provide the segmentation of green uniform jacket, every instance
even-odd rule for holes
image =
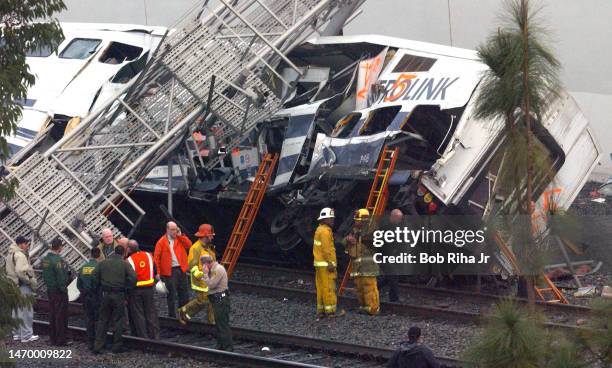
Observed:
[[[69,269],[67,264],[60,255],[49,251],[42,261],[43,274],[43,279],[46,285],[48,292],[67,292],[67,286],[69,282]]]
[[[98,264],[95,268],[93,277],[95,281],[95,285],[101,287],[103,291],[105,288],[120,289],[130,289],[135,287],[137,279],[134,271],[128,263],[124,261],[122,257],[116,254],[112,254],[111,256]]]
[[[98,261],[94,259],[90,259],[79,271],[77,282],[77,288],[82,292],[88,290],[92,290],[96,289],[96,286],[94,278],[94,272],[95,268],[98,264]]]
[[[97,246],[100,250],[100,257],[97,259],[99,263],[100,262],[105,259],[109,256],[113,254],[114,254],[114,249],[118,244],[117,240],[114,239],[112,245],[108,246],[101,241],[99,242]]]

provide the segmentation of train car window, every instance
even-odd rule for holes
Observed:
[[[60,58],[69,59],[85,59],[92,55],[100,44],[102,40],[98,39],[94,39],[76,38],[71,41],[62,51],[59,56]]]
[[[143,50],[143,48],[122,43],[118,42],[111,42],[99,59],[100,62],[108,64],[119,64],[125,61],[130,61],[135,59],[139,57]]]
[[[50,56],[53,52],[53,48],[50,46],[46,45],[34,48],[30,48],[26,50],[26,57],[46,57]]]
[[[121,84],[126,83],[143,70],[146,64],[148,57],[149,53],[147,52],[138,59],[123,66],[111,79],[111,83],[119,83]]]
[[[367,120],[363,126],[360,130],[359,135],[370,135],[379,133],[385,131],[387,128],[395,118],[401,107],[399,106],[391,106],[378,109],[371,112]]]
[[[414,108],[406,122],[402,125],[401,129],[408,132],[419,134],[440,154],[444,151],[463,113],[465,106],[456,108],[441,110],[438,105],[420,105]]]
[[[401,59],[398,63],[393,70],[393,73],[408,72],[418,72],[429,71],[430,69],[436,61],[436,59],[406,54]]]
[[[361,117],[361,113],[353,113],[348,115],[339,121],[336,125],[332,133],[332,137],[342,138],[346,138],[350,134]]]

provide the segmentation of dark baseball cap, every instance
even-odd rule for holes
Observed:
[[[30,240],[23,236],[18,236],[16,239],[16,244],[30,243]]]

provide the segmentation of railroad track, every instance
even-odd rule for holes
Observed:
[[[192,321],[186,326],[181,325],[174,319],[160,316],[161,340],[152,340],[124,335],[126,345],[131,348],[153,352],[188,356],[192,358],[201,358],[238,366],[255,367],[319,367],[360,368],[383,367],[392,354],[394,350],[301,336],[275,333],[232,327],[235,342],[234,347],[235,351],[230,353],[213,349],[216,345],[214,326],[198,321]],[[456,368],[462,366],[459,360],[443,357],[437,357],[443,367]],[[69,326],[74,339],[86,339],[85,331],[82,327]],[[77,316],[82,314],[82,305],[70,302],[69,313]],[[37,313],[48,311],[48,301],[39,298],[36,307]],[[48,323],[44,321],[35,321],[37,332],[44,333],[48,327]]]
[[[511,298],[488,294],[479,294],[467,291],[422,287],[405,284],[400,284],[400,293],[404,298],[404,302],[394,303],[381,301],[381,312],[399,315],[417,316],[427,318],[448,318],[454,320],[478,322],[490,312],[493,304],[503,299],[509,299],[521,304],[526,304],[525,299]],[[295,269],[280,268],[246,264],[239,264],[230,283],[232,290],[274,297],[280,295],[289,298],[301,300],[315,300],[314,277],[313,272]],[[546,325],[551,328],[575,331],[582,329],[576,323],[581,319],[588,318],[591,309],[587,307],[574,305],[537,303],[537,309],[548,318]],[[346,295],[339,297],[339,303],[349,307],[357,307],[357,299]],[[410,303],[411,298],[417,301]]]

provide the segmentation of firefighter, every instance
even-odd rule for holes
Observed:
[[[208,298],[212,306],[216,323],[217,335],[217,348],[222,350],[233,351],[233,344],[230,326],[230,301],[228,287],[228,278],[225,268],[220,264],[215,261],[208,254],[201,257],[203,268],[202,278],[209,289],[208,294]]]
[[[42,260],[43,275],[43,279],[47,288],[48,297],[50,308],[50,317],[49,332],[51,345],[60,346],[66,346],[73,343],[67,339],[67,327],[68,321],[67,317],[68,299],[67,287],[70,281],[70,273],[68,265],[60,255],[64,245],[60,239],[56,238],[51,243],[51,249]]]
[[[317,293],[317,321],[327,316],[330,317],[340,316],[344,314],[343,310],[336,314],[337,302],[336,293],[337,265],[333,234],[332,230],[335,217],[333,208],[323,208],[318,218],[319,224],[315,232],[313,244],[313,253],[315,273],[315,281]]]
[[[371,315],[377,315],[379,312],[379,294],[377,286],[377,277],[379,273],[378,265],[373,261],[372,240],[372,236],[370,226],[370,212],[366,209],[360,209],[355,212],[354,221],[354,226],[351,233],[345,238],[346,252],[351,257],[352,266],[350,275],[354,281],[361,310]]]
[[[214,315],[212,307],[208,300],[208,287],[205,282],[201,279],[203,271],[203,265],[201,261],[201,257],[207,255],[216,261],[216,257],[215,246],[211,243],[215,235],[213,227],[209,224],[202,224],[195,235],[198,239],[192,246],[189,251],[188,260],[188,265],[191,287],[197,296],[178,310],[178,319],[180,323],[184,325],[196,314],[208,305],[208,322],[214,325]]]
[[[158,340],[160,331],[157,309],[154,298],[154,293],[153,289],[155,282],[155,275],[153,258],[151,254],[145,251],[141,251],[136,240],[131,239],[128,244],[130,252],[127,262],[136,273],[136,287],[128,291],[128,306],[136,336],[146,338]]]
[[[93,274],[94,270],[98,263],[97,259],[100,258],[101,250],[96,247],[91,249],[91,259],[79,270],[77,280],[77,287],[80,292],[85,314],[86,326],[89,349],[93,351],[95,339],[95,327],[98,320],[99,313],[100,295],[99,290],[94,281]]]
[[[96,284],[101,290],[101,302],[98,323],[96,327],[96,338],[94,346],[94,354],[99,354],[104,345],[109,323],[112,323],[113,337],[112,351],[115,353],[123,352],[122,341],[122,335],[124,324],[126,290],[135,287],[136,281],[136,275],[134,271],[123,258],[125,249],[120,245],[115,247],[114,254],[98,264],[94,271],[94,279]]]

